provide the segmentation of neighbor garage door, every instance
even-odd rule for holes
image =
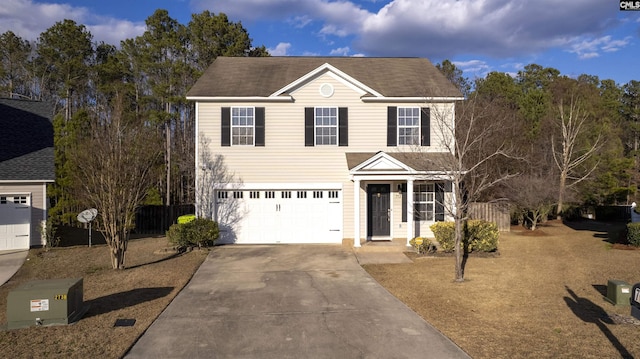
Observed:
[[[342,190],[310,189],[285,189],[283,190],[257,190],[225,191],[218,193],[218,203],[229,208],[236,207],[238,216],[236,223],[228,228],[224,228],[225,233],[221,233],[222,241],[243,244],[311,243],[341,243],[343,237],[342,228]]]
[[[3,193],[0,197],[0,250],[28,249],[30,241],[30,214],[31,210],[30,201],[30,196],[26,195],[5,195]]]

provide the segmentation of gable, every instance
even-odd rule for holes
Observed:
[[[347,153],[347,162],[348,164],[366,157],[369,157],[357,165],[349,168],[351,173],[378,172],[382,171],[385,172],[414,172],[414,170],[402,162],[396,159],[387,153],[381,151],[372,155],[364,153]]]

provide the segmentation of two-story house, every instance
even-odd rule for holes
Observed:
[[[203,210],[202,197],[196,205],[199,215],[211,216],[221,224],[221,241],[238,243],[333,243],[352,242],[355,247],[368,240],[410,239],[417,236],[431,236],[429,225],[445,219],[445,205],[452,199],[450,178],[437,164],[439,160],[452,156],[451,136],[444,136],[442,129],[453,127],[455,102],[463,98],[459,90],[426,59],[415,58],[313,57],[218,57],[187,94],[187,99],[195,101],[197,142],[196,156],[197,188],[213,186],[214,209],[210,214]],[[226,166],[228,183],[205,183],[225,176],[207,176],[203,158],[211,159],[220,156]]]

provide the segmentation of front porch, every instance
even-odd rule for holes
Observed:
[[[454,208],[450,177],[443,172],[434,170],[435,166],[417,166],[417,161],[434,161],[434,156],[398,153],[393,155],[382,152],[372,154],[346,154],[354,187],[353,224],[353,238],[359,239],[352,244],[355,249],[366,245],[377,248],[381,251],[399,248],[403,250],[410,246],[409,241],[416,236],[434,238],[429,226],[437,221],[443,221],[446,217],[445,208],[450,211]],[[412,167],[409,163],[405,158],[413,158]],[[440,158],[443,154],[437,154]]]

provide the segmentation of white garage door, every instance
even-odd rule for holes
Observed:
[[[285,190],[249,190],[220,192],[218,196],[219,203],[223,206],[237,206],[238,221],[220,235],[223,242],[233,242],[241,244],[314,243],[341,243],[343,238],[342,227],[342,190],[315,190],[287,189]]]
[[[28,249],[30,241],[30,196],[26,195],[4,195],[3,193],[0,197],[0,250]]]

